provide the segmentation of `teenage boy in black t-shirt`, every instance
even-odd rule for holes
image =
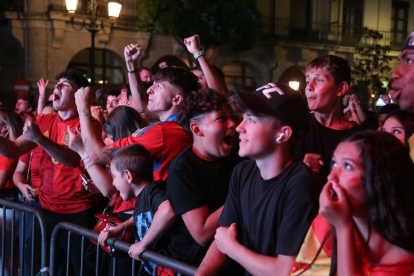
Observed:
[[[232,142],[235,131],[235,125],[231,118],[227,105],[228,97],[214,90],[208,89],[190,94],[183,104],[182,109],[177,116],[177,121],[192,135],[193,144],[187,148],[173,160],[169,168],[167,183],[167,195],[175,214],[179,217],[169,232],[171,236],[171,244],[164,254],[196,266],[200,264],[214,236],[216,230],[219,226],[218,220],[227,195],[231,174],[235,165],[235,159],[229,157],[232,147]]]
[[[234,110],[243,115],[243,120],[236,129],[240,136],[239,156],[253,159],[241,163],[234,170],[227,199],[219,221],[221,227],[216,232],[215,239],[195,275],[215,275],[223,269],[230,258],[236,261],[245,268],[244,275],[290,275],[293,263],[309,227],[318,210],[318,199],[321,185],[315,173],[299,161],[293,161],[293,150],[298,138],[306,128],[308,123],[306,104],[300,93],[283,84],[269,84],[253,93],[237,91],[230,91],[230,102]]]
[[[349,88],[351,79],[351,69],[347,61],[340,57],[332,55],[327,55],[315,59],[309,63],[306,69],[306,95],[309,109],[313,112],[309,114],[311,125],[310,130],[305,133],[300,141],[296,150],[296,156],[320,176],[323,183],[327,183],[327,176],[330,171],[330,165],[333,152],[341,140],[355,132],[365,129],[354,122],[346,120],[343,116],[341,102],[343,97],[347,92]],[[355,112],[354,108],[351,112]]]
[[[174,222],[176,218],[167,199],[165,191],[165,184],[161,181],[153,182],[153,164],[150,152],[141,145],[134,144],[111,151],[110,156],[111,163],[110,167],[113,178],[113,184],[120,193],[121,198],[126,201],[131,199],[136,195],[136,203],[133,216],[125,222],[110,230],[103,230],[98,237],[98,242],[104,246],[109,237],[118,237],[124,233],[133,230],[136,243],[132,245],[128,253],[132,258],[142,261],[138,275],[152,275],[154,264],[141,258],[141,254],[147,250],[158,251],[162,249],[164,245],[161,241],[160,237]]]

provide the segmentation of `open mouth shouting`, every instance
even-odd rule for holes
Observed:
[[[231,134],[227,134],[223,139],[223,141],[226,145],[230,146],[234,145],[233,144],[234,133],[229,133]]]
[[[58,93],[54,93],[53,100],[53,102],[59,102],[61,97],[60,96]]]

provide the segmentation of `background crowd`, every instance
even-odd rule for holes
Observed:
[[[198,267],[197,275],[414,275],[414,129],[414,33],[403,46],[398,69],[392,73],[386,105],[372,114],[365,113],[354,94],[350,94],[351,70],[347,60],[331,55],[315,58],[306,68],[306,100],[299,92],[282,83],[269,83],[252,92],[228,90],[221,70],[212,65],[202,49],[197,35],[185,39],[184,44],[200,65],[190,70],[161,64],[158,73],[152,76],[148,68],[138,66],[141,50],[138,44],[126,45],[124,52],[129,84],[106,94],[106,109],[96,105],[100,95],[91,89],[88,80],[73,68],[59,73],[53,94],[46,99],[47,80],[39,79],[39,97],[37,106],[30,97],[19,97],[15,109],[0,105],[0,197],[16,201],[22,194],[23,204],[41,209],[45,212],[50,233],[59,222],[66,221],[91,229],[98,223],[94,215],[104,210],[120,221],[118,226],[100,231],[98,242],[105,247],[108,237],[118,237],[133,231],[128,255],[118,257],[117,275],[131,275],[131,259],[142,261],[137,273],[141,275],[177,275],[174,271],[142,259],[141,253],[151,250]],[[68,240],[63,234],[58,241],[59,272],[63,272],[68,259],[74,275],[80,275],[81,254],[72,254],[66,259]],[[95,269],[94,247],[88,242],[84,275],[111,274],[110,254],[104,253],[102,265]],[[33,226],[29,215],[25,215],[25,235],[18,237],[26,252],[41,250],[31,233]],[[82,238],[74,235],[70,241],[72,252],[79,252]],[[29,256],[19,266],[30,267]],[[40,270],[40,264],[35,262],[35,271]]]

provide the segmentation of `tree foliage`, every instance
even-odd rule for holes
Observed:
[[[139,26],[146,31],[164,33],[171,35],[176,38],[179,43],[183,43],[184,38],[197,34],[200,36],[204,49],[213,48],[220,45],[225,44],[229,45],[233,51],[244,51],[253,49],[256,45],[258,41],[262,24],[260,14],[256,9],[254,0],[240,0],[236,1],[220,0],[139,0],[138,10],[139,20]]]
[[[364,27],[362,42],[356,47],[356,51],[361,57],[357,58],[352,69],[353,78],[358,83],[354,86],[354,90],[358,95],[360,99],[368,99],[369,94],[373,93],[377,95],[382,94],[386,92],[382,82],[388,80],[388,74],[391,69],[389,64],[391,57],[387,55],[391,49],[389,46],[383,46],[378,43],[383,39],[383,35],[377,31]]]

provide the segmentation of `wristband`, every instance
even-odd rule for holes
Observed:
[[[135,73],[139,71],[139,68],[136,68],[136,69],[129,71],[131,70],[126,71],[129,73]]]
[[[194,57],[196,60],[203,55],[204,55],[204,50],[201,50],[195,54],[194,53]]]
[[[91,161],[85,164],[85,169],[88,170],[91,166],[95,164],[96,163],[94,163]]]
[[[90,167],[95,164],[89,157],[89,156],[84,157],[86,158],[81,159],[81,161],[79,162],[83,163],[86,170]]]
[[[84,163],[84,164],[88,162],[89,160],[90,162],[90,160],[89,156],[87,156],[83,158],[80,160],[80,163]]]

